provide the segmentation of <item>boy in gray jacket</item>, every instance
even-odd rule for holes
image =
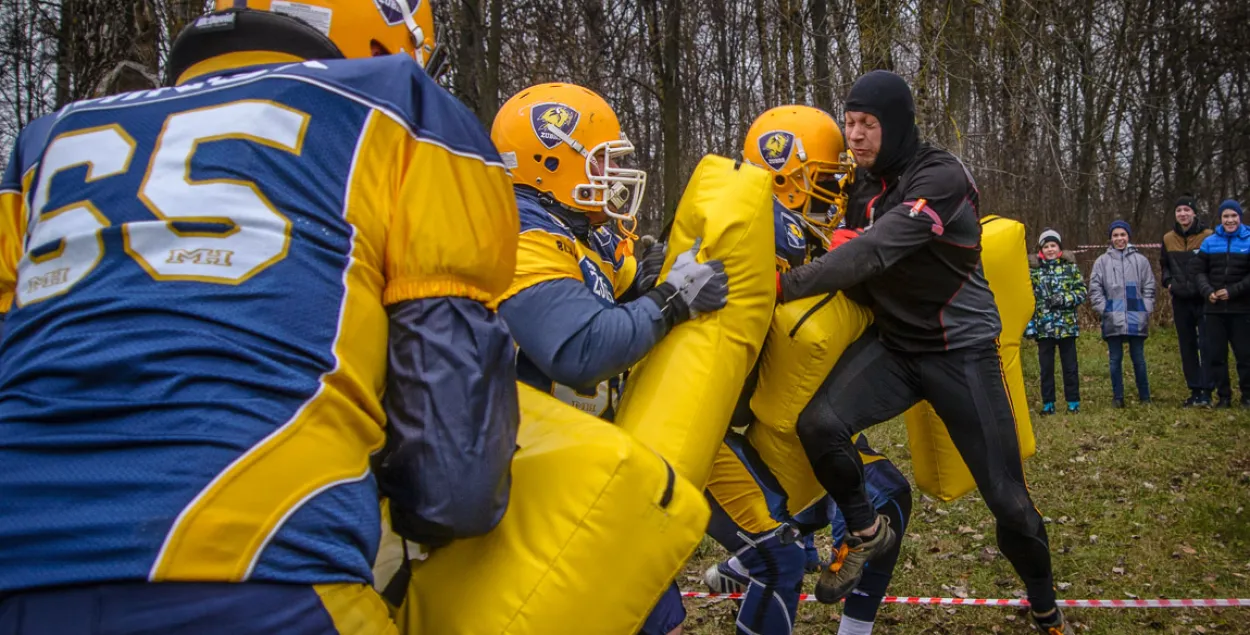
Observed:
[[[1128,344],[1140,404],[1150,403],[1150,395],[1144,349],[1150,315],[1154,310],[1155,279],[1149,260],[1129,243],[1131,228],[1125,220],[1114,220],[1109,227],[1110,244],[1106,252],[1096,260],[1092,269],[1089,286],[1089,300],[1092,308],[1102,317],[1102,335],[1108,346],[1114,405],[1118,408],[1124,408],[1123,367],[1123,344]]]

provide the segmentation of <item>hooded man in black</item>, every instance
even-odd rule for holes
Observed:
[[[846,132],[849,145],[861,168],[850,196],[849,224],[865,233],[812,262],[781,275],[778,286],[782,302],[852,289],[854,298],[872,308],[876,326],[848,349],[798,419],[798,432],[816,475],[842,510],[848,524],[848,548],[821,576],[816,595],[823,602],[836,602],[854,589],[866,562],[888,549],[896,537],[886,521],[878,518],[863,486],[863,466],[851,440],[853,434],[899,415],[921,400],[927,400],[943,420],[996,520],[998,545],[1025,583],[1037,626],[1050,635],[1071,633],[1056,605],[1048,542],[1043,522],[1026,488],[1012,410],[995,341],[1001,329],[997,307],[981,268],[978,193],[970,173],[954,155],[919,140],[910,88],[901,77],[885,71],[874,71],[857,80],[846,102]]]

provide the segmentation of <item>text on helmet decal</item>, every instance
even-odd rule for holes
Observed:
[[[580,119],[580,113],[567,105],[553,102],[534,104],[531,110],[531,125],[537,137],[546,148],[551,149],[555,147],[561,142],[560,138],[546,129],[549,124],[570,137],[577,126]]]
[[[766,164],[775,171],[779,171],[789,160],[795,148],[795,135],[790,132],[781,130],[767,132],[760,136],[758,140],[759,150]]]
[[[328,37],[333,15],[332,9],[283,0],[274,0],[271,5],[272,13],[287,15],[298,19],[313,27]]]

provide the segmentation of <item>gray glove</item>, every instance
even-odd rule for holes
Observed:
[[[673,286],[683,302],[689,307],[690,317],[696,317],[698,314],[718,310],[726,305],[728,293],[728,278],[721,261],[713,260],[703,263],[696,262],[696,257],[701,245],[702,239],[698,238],[691,250],[682,253],[677,257],[664,282]]]

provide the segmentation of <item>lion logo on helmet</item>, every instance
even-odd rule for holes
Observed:
[[[536,135],[546,148],[551,149],[557,146],[562,141],[557,135],[552,133],[548,126],[554,127],[566,135],[571,135],[576,128],[580,118],[580,113],[567,105],[559,103],[541,103],[533,106],[531,110],[531,123]]]
[[[375,5],[378,9],[384,20],[388,26],[396,26],[404,23],[404,17],[403,10],[397,0],[374,0]],[[422,0],[409,0],[407,4],[414,15]]]
[[[758,141],[760,153],[767,165],[777,172],[789,161],[794,149],[795,134],[787,131],[770,131],[760,136]]]

